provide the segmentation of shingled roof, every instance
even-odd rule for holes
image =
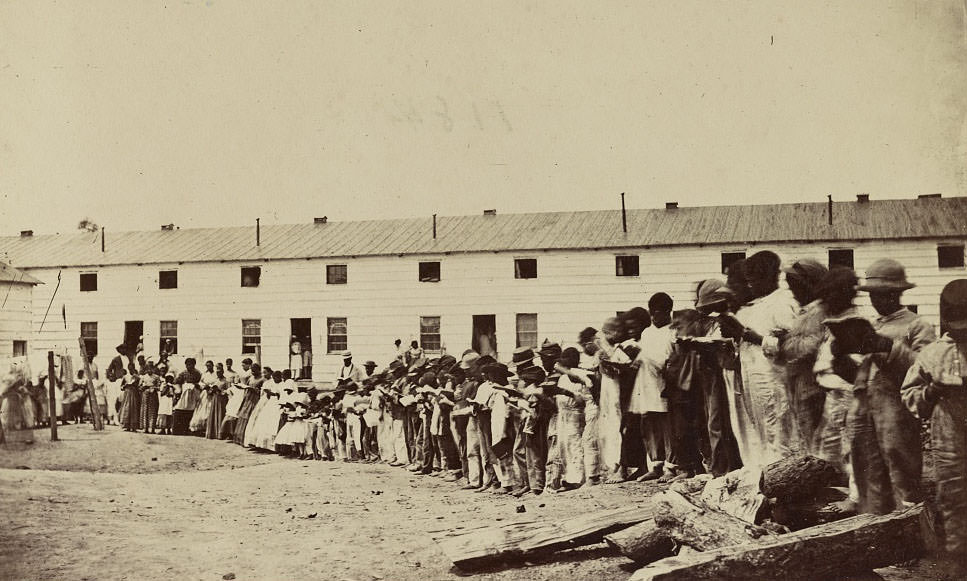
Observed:
[[[336,257],[407,255],[557,249],[661,247],[691,245],[767,243],[813,241],[817,242],[967,237],[967,198],[934,198],[833,203],[833,224],[829,223],[826,203],[690,207],[628,210],[628,232],[623,233],[621,210],[536,213],[438,217],[436,240],[432,235],[432,218],[393,219],[261,226],[261,246],[256,246],[255,226],[124,232],[106,232],[105,251],[101,251],[100,233],[77,233],[23,237],[0,237],[0,258],[23,268],[219,261],[257,262],[265,260]]]
[[[35,285],[44,283],[34,277],[24,272],[12,267],[5,263],[0,262],[0,282],[8,283]]]

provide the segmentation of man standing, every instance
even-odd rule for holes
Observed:
[[[130,362],[130,357],[128,349],[126,345],[122,343],[116,347],[117,355],[111,361],[106,371],[107,389],[107,412],[111,423],[119,424],[119,406],[122,393],[123,379],[127,372],[127,367],[134,367]],[[127,366],[123,361],[123,357],[128,357],[129,361]]]
[[[195,358],[186,358],[185,363],[186,369],[179,374],[175,381],[176,386],[176,394],[180,392],[180,397],[173,410],[173,427],[172,431],[174,435],[188,435],[190,422],[199,402],[201,390],[200,388],[201,374],[195,367],[196,362]]]
[[[903,266],[893,259],[879,259],[867,269],[865,281],[858,289],[869,293],[872,304],[879,316],[874,323],[845,337],[837,336],[833,352],[867,354],[857,373],[852,404],[847,417],[853,473],[858,488],[860,512],[886,514],[895,509],[898,503],[908,505],[920,501],[919,487],[922,469],[922,455],[918,421],[906,408],[900,398],[900,387],[918,352],[936,339],[933,327],[919,316],[900,304],[901,293],[915,286],[907,281]]]
[[[352,363],[352,353],[348,350],[343,352],[342,356],[343,360],[343,366],[338,373],[337,380],[351,380],[353,383],[360,384],[364,378],[363,371]]]

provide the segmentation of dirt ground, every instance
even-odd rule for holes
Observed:
[[[195,438],[127,433],[109,425],[103,433],[86,426],[60,426],[60,442],[50,443],[46,431],[36,430],[33,445],[10,443],[0,447],[0,510],[5,518],[0,529],[0,579],[145,580],[155,579],[202,580],[237,579],[442,580],[466,577],[453,567],[431,539],[431,532],[457,526],[564,515],[625,505],[631,498],[655,493],[657,486],[628,483],[524,499],[466,492],[431,476],[415,476],[401,469],[378,465],[301,461],[248,451],[232,444]],[[602,544],[556,554],[554,558],[476,573],[471,578],[485,580],[627,579],[633,571],[628,560],[614,555]],[[879,570],[887,580],[930,579],[930,563],[922,562],[913,567]],[[527,513],[517,514],[516,506],[523,504]]]

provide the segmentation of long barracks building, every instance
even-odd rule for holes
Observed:
[[[143,336],[146,354],[157,353],[166,340],[182,354],[237,360],[260,347],[264,365],[287,368],[291,335],[311,344],[315,380],[330,381],[340,364],[338,353],[351,348],[357,361],[372,359],[383,365],[394,355],[393,339],[419,340],[428,351],[494,348],[503,359],[519,344],[534,344],[546,337],[571,341],[579,330],[636,305],[644,305],[652,292],[668,291],[680,309],[692,305],[697,281],[720,275],[730,262],[762,249],[774,250],[786,261],[807,257],[855,267],[859,275],[877,258],[892,257],[902,262],[916,287],[904,295],[904,302],[937,323],[939,291],[948,281],[966,276],[967,199],[934,195],[904,200],[870,200],[865,195],[852,202],[685,208],[674,204],[655,210],[565,212],[501,215],[488,211],[476,216],[337,222],[318,219],[306,224],[245,227],[119,232],[0,237],[0,259],[43,283],[33,287],[31,331],[17,343],[39,362],[50,347],[66,346],[76,354],[79,335],[104,368],[116,344]]]

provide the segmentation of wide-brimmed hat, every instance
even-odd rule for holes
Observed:
[[[529,347],[520,347],[513,352],[512,359],[508,364],[509,368],[525,367],[529,364],[532,364],[536,356],[534,350]]]
[[[724,282],[718,279],[708,279],[699,286],[695,308],[703,308],[723,302],[728,302],[735,294],[728,288]]]
[[[876,261],[867,269],[864,283],[856,287],[860,290],[865,291],[883,291],[888,290],[903,291],[914,287],[916,285],[907,281],[904,267],[896,260],[887,258],[883,258]]]
[[[559,344],[546,338],[542,344],[538,354],[542,357],[552,358],[556,360],[560,356],[562,349]]]
[[[466,370],[470,369],[480,357],[480,355],[472,350],[468,352],[464,353],[459,364],[460,368]]]
[[[489,378],[493,377],[506,379],[514,375],[509,369],[507,365],[495,361],[482,367],[481,372]]]
[[[537,366],[533,366],[519,371],[518,376],[525,385],[539,384],[545,380],[547,375],[543,368]]]
[[[788,275],[799,278],[813,286],[817,285],[821,281],[828,271],[828,268],[817,260],[810,258],[803,258],[795,261],[783,268],[782,271]]]
[[[377,365],[374,361],[370,360],[367,360],[363,365],[364,368],[372,367],[373,368],[377,367]]]
[[[353,356],[352,355],[351,351],[347,350],[345,351],[343,351],[341,355],[343,359],[347,358],[351,358]]]
[[[948,330],[954,330],[956,331],[967,330],[967,279],[960,279],[949,282],[943,289],[940,296],[940,314],[941,326]]]

